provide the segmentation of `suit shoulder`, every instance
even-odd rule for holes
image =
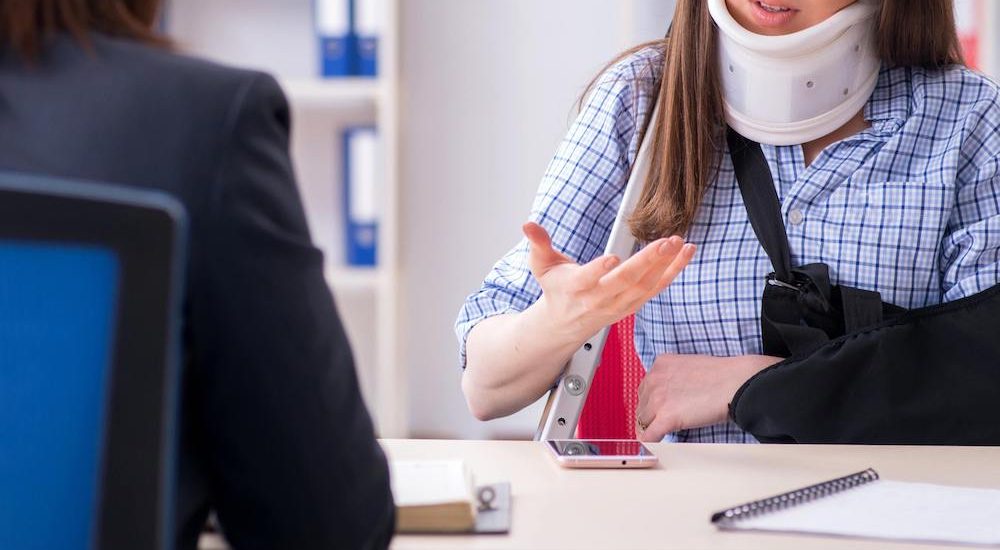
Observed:
[[[217,106],[216,101],[227,103],[240,100],[249,93],[283,96],[280,86],[271,75],[258,71],[228,66],[192,56],[176,50],[154,47],[126,40],[99,36],[95,40],[95,49],[99,59],[105,59],[115,66],[120,75],[128,75],[132,85],[147,89],[156,96],[168,94],[176,105],[189,105],[197,111],[197,105]]]

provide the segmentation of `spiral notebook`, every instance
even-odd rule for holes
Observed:
[[[952,543],[991,546],[1000,546],[1000,490],[971,488],[881,480],[875,470],[869,469],[851,475],[738,506],[715,513],[710,520],[720,529],[784,532],[921,542]]]

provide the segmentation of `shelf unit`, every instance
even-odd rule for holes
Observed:
[[[335,79],[281,78],[280,83],[292,102],[299,107],[307,107],[311,109],[341,109],[366,105],[372,105],[378,102],[382,94],[379,83],[371,79],[353,78]]]
[[[398,214],[398,0],[382,0],[378,78],[324,78],[319,75],[319,54],[313,18],[313,0],[211,0],[169,0],[164,27],[182,51],[232,65],[262,70],[275,75],[289,99],[293,118],[292,158],[314,241],[326,253],[326,275],[353,348],[360,385],[380,437],[405,437],[406,375],[398,356],[397,224]],[[344,249],[342,131],[354,125],[375,125],[380,135],[378,265],[372,268],[346,266]]]

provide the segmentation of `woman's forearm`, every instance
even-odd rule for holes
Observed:
[[[568,326],[555,320],[544,297],[523,312],[497,316],[482,321],[470,332],[467,342],[467,361],[461,384],[470,410],[479,420],[487,420],[509,415],[533,403],[550,389],[572,355],[592,335],[590,328]]]

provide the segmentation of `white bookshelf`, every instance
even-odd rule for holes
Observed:
[[[322,109],[343,110],[347,108],[373,105],[381,98],[381,88],[379,83],[376,79],[356,78],[332,79],[302,78],[282,78],[280,82],[282,87],[293,103],[300,107],[307,107],[311,109]]]
[[[328,267],[326,270],[326,278],[328,283],[333,290],[349,292],[358,291],[370,291],[375,290],[382,286],[388,275],[383,269],[367,269],[347,267]]]
[[[378,78],[324,78],[320,76],[318,48],[313,18],[313,0],[169,0],[166,28],[181,50],[228,64],[267,71],[277,77],[293,108],[292,158],[313,238],[326,255],[326,278],[333,292],[353,349],[362,391],[381,437],[402,437],[406,435],[406,374],[398,357],[397,291],[398,147],[398,0],[383,0]],[[346,266],[344,247],[342,133],[346,127],[372,124],[378,128],[381,142],[379,205],[378,264],[374,269]]]

